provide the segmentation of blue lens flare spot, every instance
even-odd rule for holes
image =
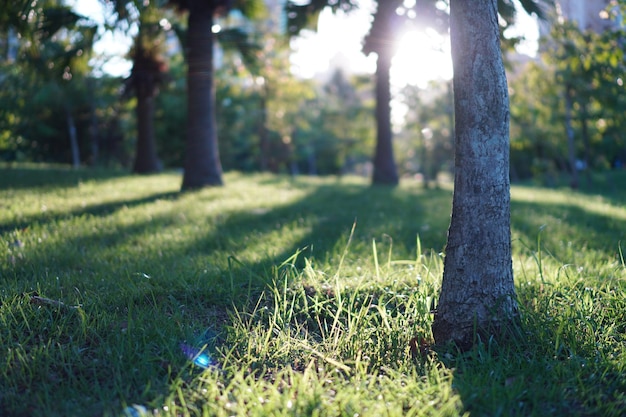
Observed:
[[[208,353],[202,351],[202,350],[186,344],[181,343],[180,347],[182,351],[188,359],[192,361],[195,365],[204,369],[216,365],[216,362],[212,359]]]
[[[200,367],[205,368],[209,367],[212,363],[212,361],[209,355],[203,353],[199,355],[194,358],[193,362],[194,364]]]

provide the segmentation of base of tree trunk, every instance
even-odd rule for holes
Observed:
[[[476,322],[468,322],[464,324],[448,321],[440,317],[435,312],[435,319],[432,328],[433,336],[436,344],[440,345],[452,343],[461,351],[467,351],[480,344],[486,344],[492,339],[498,340],[499,344],[508,340],[515,339],[520,335],[521,322],[518,314],[505,319],[499,318],[495,318],[490,322],[479,327]]]
[[[375,170],[372,179],[372,185],[379,185],[396,186],[399,184],[399,180],[398,176],[395,172],[391,171],[381,172]]]
[[[163,167],[160,161],[156,160],[151,162],[135,162],[132,172],[136,174],[150,174],[159,173],[163,171]]]
[[[184,179],[181,187],[181,191],[191,191],[209,187],[216,187],[223,186],[223,182],[220,176],[216,178],[211,178],[199,181],[189,180],[185,178]]]

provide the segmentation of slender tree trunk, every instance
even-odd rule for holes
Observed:
[[[268,171],[269,167],[268,158],[269,160],[269,133],[267,111],[268,113],[267,104],[267,100],[269,93],[266,84],[264,84],[260,101],[260,106],[259,147],[259,166],[261,171],[264,172]],[[267,79],[264,83],[268,83]]]
[[[518,314],[512,271],[510,227],[509,164],[509,107],[507,85],[499,42],[497,0],[451,0],[450,5],[450,24],[454,77],[455,127],[455,183],[451,221],[448,233],[442,287],[432,329],[436,344],[453,342],[463,349],[469,348],[481,337],[496,336],[515,320]]]
[[[214,11],[210,1],[202,0],[189,0],[188,34],[187,51],[188,66],[187,83],[188,105],[187,135],[184,165],[183,190],[199,188],[209,186],[222,185],[222,170],[218,148],[218,141],[216,128],[214,74],[213,61],[214,35],[212,31]]]
[[[591,148],[588,125],[589,123],[589,117],[586,103],[581,103],[581,134],[583,142],[584,150],[584,163],[585,175],[588,187],[592,187],[592,181],[590,165],[591,161]]]
[[[391,101],[390,84],[391,51],[381,50],[378,54],[376,74],[376,108],[377,138],[375,154],[373,164],[373,184],[380,184],[397,185],[399,181],[397,170],[393,153],[392,138],[390,101]],[[380,1],[378,7],[382,7]]]
[[[70,141],[72,157],[72,167],[76,168],[80,167],[80,153],[75,122],[72,114],[69,108],[66,108],[66,120],[67,122]]]
[[[423,133],[422,135],[422,144],[421,161],[423,181],[423,186],[426,190],[430,188],[430,179],[431,166],[430,164],[431,160],[430,149],[430,145],[426,143],[427,140]]]
[[[16,32],[15,28],[9,27],[7,31],[7,37],[6,60],[10,63],[14,62],[17,58],[17,53],[20,42]]]
[[[155,101],[152,93],[154,87],[147,87],[145,88],[138,88],[136,113],[137,119],[137,144],[133,172],[142,174],[158,172],[162,169],[161,164],[158,158],[155,141],[154,124]]]
[[[89,133],[91,145],[91,166],[97,166],[98,162],[99,154],[99,140],[98,123],[98,119],[96,111],[96,99],[95,95],[97,90],[96,86],[96,82],[93,78],[89,78],[87,82],[88,87],[91,91],[90,104],[90,114]]]
[[[316,151],[315,146],[311,145],[309,145],[306,149],[307,159],[308,171],[308,175],[313,176],[319,175],[318,174],[317,164]]]
[[[572,189],[577,189],[579,186],[578,172],[576,166],[575,136],[572,124],[572,118],[573,96],[572,88],[568,85],[566,85],[565,96],[565,124],[568,147],[568,158],[571,176],[570,185]]]

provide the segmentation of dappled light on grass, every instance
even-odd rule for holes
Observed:
[[[383,268],[383,273],[393,280],[387,281],[376,277],[374,269],[347,272],[335,277],[314,269],[308,262],[302,273],[292,270],[281,271],[268,291],[264,292],[250,311],[235,311],[235,338],[247,344],[243,351],[248,359],[255,357],[255,362],[248,365],[252,370],[259,369],[270,373],[287,366],[300,369],[313,360],[348,373],[355,367],[363,366],[370,370],[405,362],[411,358],[409,340],[417,335],[428,339],[430,331],[430,312],[437,289],[438,277],[426,276],[418,282],[415,269],[406,266]],[[420,272],[428,274],[428,270],[439,270],[440,266],[420,267]],[[244,339],[244,334],[251,335]]]
[[[0,243],[0,345],[6,354],[0,356],[0,415],[117,415],[129,405],[159,416],[200,415],[421,415],[623,415],[626,411],[624,375],[626,368],[626,270],[619,250],[625,228],[619,195],[592,196],[568,191],[513,187],[512,195],[514,269],[522,319],[522,337],[509,345],[486,341],[468,354],[429,345],[431,310],[436,307],[451,200],[451,190],[425,190],[410,180],[396,188],[370,187],[366,178],[295,178],[266,175],[226,174],[226,187],[179,194],[180,175],[169,173],[147,177],[95,176],[68,170],[44,171],[45,180],[34,178],[30,167],[25,185],[15,171],[10,178],[0,173]]]

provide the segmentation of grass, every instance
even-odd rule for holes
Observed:
[[[512,191],[513,262],[524,333],[513,344],[491,341],[467,353],[439,350],[412,355],[412,340],[430,339],[431,310],[437,298],[442,271],[442,257],[451,204],[451,189],[425,190],[410,181],[395,189],[369,186],[365,180],[353,178],[291,178],[262,175],[227,174],[225,187],[180,194],[180,175],[128,176],[115,172],[72,171],[58,166],[0,166],[0,416],[109,416],[134,415],[183,416],[277,415],[556,416],[618,416],[626,414],[626,270],[621,246],[626,228],[626,194],[613,186],[626,181],[623,172],[598,179],[602,193],[516,186]],[[206,370],[192,364],[196,354],[213,362]]]

